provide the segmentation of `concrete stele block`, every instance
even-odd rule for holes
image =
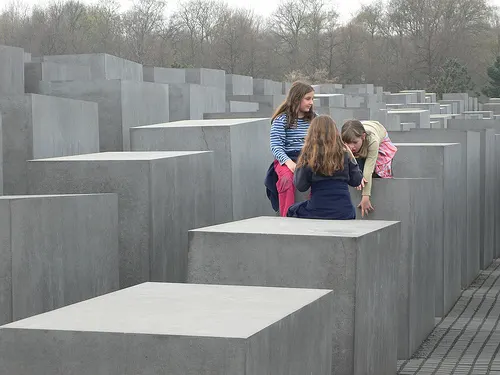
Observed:
[[[0,96],[22,94],[24,93],[24,50],[20,48],[0,45]]]
[[[435,129],[431,130],[421,129],[414,129],[409,132],[391,132],[390,137],[393,142],[400,142],[419,143],[426,142],[430,143],[439,142],[461,143],[462,166],[465,166],[465,173],[460,173],[461,181],[456,188],[465,187],[466,203],[466,210],[465,219],[463,213],[458,216],[460,229],[466,226],[466,239],[463,238],[463,231],[458,232],[462,235],[460,242],[465,241],[467,245],[462,247],[461,272],[462,288],[467,288],[478,275],[480,268],[480,237],[481,233],[480,222],[478,218],[481,214],[480,206],[478,203],[480,200],[480,133],[472,131],[465,131],[453,129]]]
[[[4,324],[110,292],[118,289],[118,200],[116,194],[89,194],[91,195],[0,196],[0,323]]]
[[[435,234],[439,224],[432,214],[432,210],[436,203],[436,197],[432,193],[436,187],[434,179],[411,179],[393,178],[391,179],[374,179],[371,200],[375,210],[366,217],[371,220],[393,220],[401,222],[401,245],[399,255],[398,326],[398,359],[409,359],[435,327],[435,296],[434,292],[436,283],[435,260],[438,245]],[[361,201],[361,193],[351,188],[351,194],[356,202]],[[361,215],[358,209],[357,219],[361,219]]]
[[[91,79],[90,67],[85,65],[67,64],[46,61],[44,62],[35,62],[25,63],[24,67],[25,73],[25,93],[39,93],[40,89],[40,81],[70,81],[74,80],[81,81],[87,81]]]
[[[438,240],[438,246],[436,252],[436,289],[435,293],[436,301],[436,317],[444,317],[459,297],[461,290],[461,246],[466,246],[465,242],[460,242],[460,233],[465,232],[464,227],[460,227],[458,218],[462,213],[459,209],[466,198],[462,193],[465,189],[457,189],[460,183],[460,174],[464,172],[461,167],[461,145],[456,143],[394,143],[399,149],[393,161],[394,176],[410,178],[435,178],[437,188],[435,189],[436,201],[435,209],[433,213],[437,218],[437,222],[441,224],[442,231],[437,232]]]
[[[346,221],[310,220],[276,217],[259,217],[190,231],[188,283],[225,284],[333,289],[334,319],[332,374],[396,374],[397,352],[397,308],[400,226],[399,222],[375,221]]]
[[[143,80],[149,82],[161,83],[165,84],[176,83],[186,83],[186,73],[185,69],[169,68],[157,67],[147,66],[143,66]]]
[[[192,120],[199,120],[203,119],[205,110],[204,93],[202,86],[194,84],[169,84],[168,86],[169,94],[169,121]],[[142,124],[146,126],[150,124]]]
[[[4,374],[29,375],[73,373],[81,375],[165,374],[174,375],[199,374],[233,374],[250,375],[269,374],[278,375],[329,374],[331,366],[332,307],[330,291],[325,290],[177,284],[144,283],[136,286],[7,325],[0,328],[0,372]]]
[[[274,159],[269,149],[269,139],[270,119],[245,119],[241,119],[183,121],[139,127],[131,129],[132,149],[136,151],[214,151],[215,211],[215,222],[220,223],[262,215],[272,214],[271,206],[264,189],[262,179],[255,177],[263,175]]]
[[[459,100],[463,102],[462,112],[464,111],[468,111],[469,109],[469,94],[467,93],[443,93],[443,99],[446,100]]]
[[[254,95],[282,95],[282,83],[273,81],[268,79],[261,79],[253,78],[253,89]]]
[[[411,122],[415,123],[417,128],[430,128],[430,114],[429,110],[409,109],[401,108],[403,109],[395,109],[388,112],[396,112],[400,117],[400,122]]]
[[[226,80],[226,95],[253,95],[253,77],[233,74],[226,74],[225,78]]]
[[[145,281],[161,281],[184,282],[186,277],[187,249],[187,230],[213,223],[213,156],[211,152],[111,152],[36,160],[28,162],[30,194],[88,193],[95,192],[113,192],[118,194],[119,205],[120,287],[130,286]]]
[[[0,97],[0,111],[3,116],[3,155],[4,193],[9,194],[24,194],[28,193],[27,178],[27,168],[26,161],[35,158],[62,156],[99,151],[98,107],[96,103],[34,94]]]
[[[45,61],[49,61],[73,65],[84,65],[90,67],[91,80],[113,80],[118,79],[134,81],[143,81],[143,68],[141,64],[112,55],[104,53],[97,53],[93,54],[54,55],[45,56],[40,60]]]
[[[201,68],[188,68],[190,69],[185,69],[186,73],[186,82],[189,83],[198,84],[202,86],[213,87],[218,88],[225,91],[226,87],[226,80],[225,76],[226,74],[224,70]]]
[[[146,82],[115,80],[97,80],[85,82],[80,81],[64,82],[44,82],[40,85],[42,94],[90,101],[98,103],[100,151],[130,151],[129,129],[134,126],[138,126],[169,121],[169,85]]]

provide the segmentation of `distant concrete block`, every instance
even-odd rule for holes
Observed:
[[[51,55],[42,57],[41,61],[49,61],[67,64],[70,65],[82,65],[90,67],[91,80],[112,80],[119,79],[133,81],[143,81],[143,69],[141,64],[115,56],[103,53],[97,53],[95,54],[54,55]]]
[[[96,103],[32,94],[0,98],[0,111],[3,116],[3,158],[4,190],[5,194],[24,194],[28,193],[27,178],[27,160],[38,158],[72,155],[99,151],[98,107]]]
[[[199,85],[193,84],[168,84],[169,96],[169,121],[194,120],[203,119],[205,108],[204,96],[205,97],[203,88]],[[142,124],[146,126],[150,124]]]
[[[342,84],[319,84],[317,85],[312,85],[312,86],[316,93],[327,94],[341,93],[338,91],[342,89]],[[285,91],[284,94],[286,94]]]
[[[495,242],[494,257],[495,259],[500,257],[500,199],[497,199],[495,207],[496,207],[495,212]],[[495,186],[499,186],[500,178],[500,134],[495,134],[495,143],[496,153],[495,151],[496,159],[496,179]]]
[[[425,101],[429,103],[433,103],[437,101],[437,97],[436,93],[426,93],[425,96]]]
[[[428,110],[424,110],[414,109],[413,110],[407,109],[395,109],[397,110],[392,110],[388,113],[395,112],[400,116],[400,121],[404,123],[408,122],[412,122],[416,124],[416,128],[430,128],[430,114]]]
[[[264,109],[258,109],[260,110],[249,112],[236,112],[214,113],[203,113],[203,120],[226,119],[257,119],[268,118],[269,124],[271,121],[270,119],[273,114],[272,110],[268,108]]]
[[[225,88],[223,89],[217,87],[209,86],[200,86],[203,93],[202,102],[204,105],[203,113],[224,113],[226,110],[226,95]]]
[[[437,121],[439,122],[439,126],[441,129],[445,129],[448,128],[448,121],[452,119],[452,115],[450,114],[432,114],[434,115],[430,115],[430,120],[433,121]]]
[[[226,112],[255,112],[259,110],[259,103],[249,102],[228,101],[226,104]]]
[[[227,100],[240,101],[245,102],[255,102],[259,103],[259,110],[269,111],[274,114],[275,109],[285,101],[286,97],[287,96],[279,94],[281,95],[232,95],[234,96],[228,95]]]
[[[397,352],[397,309],[400,226],[399,222],[373,221],[348,221],[310,220],[276,217],[259,217],[190,231],[188,283],[251,285],[333,289],[334,317],[332,374],[396,374]]]
[[[438,114],[442,113],[440,111],[440,105],[441,104],[432,102],[430,103],[418,102],[420,103],[410,103],[405,106],[405,107],[410,108],[414,108],[424,110],[429,110],[430,114],[431,115]]]
[[[280,375],[331,374],[332,301],[331,292],[324,290],[176,284],[146,283],[1,327],[0,332],[0,372],[4,374],[26,375],[75,373],[82,375],[166,374],[171,375],[204,374],[237,374],[241,375],[264,374]]]
[[[210,152],[111,152],[29,161],[30,194],[88,193],[93,192],[112,192],[118,194],[119,209],[120,288],[146,281],[161,281],[184,282],[186,278],[187,248],[187,230],[213,223],[213,158]]]
[[[425,90],[402,90],[401,93],[415,93],[417,96],[417,103],[423,103],[425,102],[426,92]]]
[[[453,115],[454,114],[461,114],[465,109],[464,101],[462,100],[457,100],[453,99],[443,100],[445,99],[441,100],[440,99],[439,103],[444,104],[451,104],[452,106]]]
[[[131,129],[132,149],[136,151],[214,151],[215,211],[215,222],[219,223],[273,213],[270,203],[266,196],[262,178],[255,177],[262,176],[272,162],[273,157],[269,149],[269,136],[270,122],[269,118],[259,119],[240,119],[222,120],[197,120],[173,122],[135,128]]]
[[[115,80],[96,80],[98,81],[46,82],[41,83],[41,93],[47,95],[77,99],[86,100],[98,103],[100,151],[130,151],[129,129],[134,126],[139,126],[169,121],[169,85],[146,82]]]
[[[453,105],[451,104],[441,104],[440,102],[440,110],[441,114],[450,114],[450,115],[455,112],[456,113],[456,110],[454,111]],[[456,104],[455,103],[455,107],[456,109]]]
[[[225,78],[226,80],[226,95],[253,95],[253,77],[233,74],[226,74]]]
[[[3,189],[4,183],[4,177],[3,179],[4,173],[4,161],[3,148],[4,150],[3,141],[3,132],[2,115],[0,111],[0,195],[3,195],[4,187]]]
[[[143,66],[143,80],[149,82],[168,84],[173,83],[186,83],[186,73],[185,69],[169,68],[156,67],[148,66]]]
[[[86,81],[90,80],[90,67],[83,65],[67,64],[52,62],[32,62],[28,63],[25,63],[24,67],[25,73],[25,93],[38,93],[40,90],[40,81],[70,81],[74,80],[79,81]]]
[[[282,94],[287,95],[292,85],[292,83],[290,82],[283,82],[283,89]]]
[[[392,93],[384,94],[383,98],[385,103],[390,104],[403,104],[405,105],[410,103],[414,103],[418,102],[418,97],[417,93],[411,92],[407,92],[409,93]]]
[[[314,97],[315,99],[319,99],[319,106],[324,107],[345,107],[345,95],[343,94],[315,94]]]
[[[482,109],[485,110],[489,111],[493,111],[494,115],[499,115],[500,113],[500,102],[493,102],[489,103],[484,103]]]
[[[21,196],[4,196],[0,197],[0,283],[0,323],[4,324],[110,292],[118,289],[118,201],[115,194],[91,194],[87,195]]]
[[[218,88],[225,91],[226,87],[226,80],[225,76],[226,74],[224,70],[201,68],[188,68],[190,69],[185,69],[186,73],[186,83],[198,84],[202,86],[213,87]]]
[[[24,94],[24,50],[20,48],[0,45],[0,96],[7,95],[11,95]]]
[[[253,78],[253,91],[254,95],[282,95],[282,83],[273,81],[268,79],[261,79]]]
[[[25,63],[33,61],[32,60],[32,54],[27,52],[24,52],[24,61]]]
[[[375,93],[373,84],[346,84],[343,89],[346,91],[348,91],[352,90],[353,92],[357,92],[360,94],[373,94]]]
[[[460,228],[466,227],[466,238],[463,237],[463,230],[458,233],[462,235],[460,241],[466,241],[467,245],[462,247],[461,270],[461,282],[462,288],[467,288],[479,274],[480,268],[480,239],[481,233],[480,222],[478,218],[481,214],[480,206],[478,203],[480,200],[480,133],[472,131],[465,131],[453,129],[438,130],[415,129],[409,132],[391,132],[390,137],[393,142],[405,142],[416,143],[427,142],[431,143],[436,142],[452,142],[461,144],[462,166],[465,166],[465,173],[460,173],[461,181],[457,188],[465,187],[466,201],[466,217],[463,219],[461,214],[458,218]]]
[[[437,250],[436,231],[440,230],[442,223],[438,223],[433,213],[436,202],[436,196],[431,193],[436,189],[435,179],[408,179],[395,178],[391,179],[374,179],[371,200],[376,209],[366,217],[371,220],[393,220],[401,222],[401,245],[399,255],[398,328],[398,359],[409,359],[435,327],[435,296],[434,292],[436,283],[435,258]],[[361,193],[351,188],[351,194],[356,203],[361,200]],[[361,215],[358,210],[356,218],[361,219]]]
[[[444,317],[457,300],[461,292],[461,259],[463,252],[462,247],[466,245],[461,233],[465,233],[464,226],[460,227],[461,218],[466,218],[466,209],[462,202],[466,202],[465,189],[459,189],[461,179],[460,174],[464,172],[461,166],[461,145],[454,143],[394,143],[399,148],[393,162],[394,177],[419,178],[436,178],[436,209],[433,213],[443,228],[442,232],[436,234],[439,240],[436,255],[436,313],[436,317]]]
[[[469,97],[468,93],[443,93],[443,99],[446,100],[460,100],[463,104],[462,110],[461,112],[470,110],[469,109]]]

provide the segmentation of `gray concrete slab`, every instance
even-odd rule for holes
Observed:
[[[203,108],[203,113],[224,113],[226,110],[226,93],[225,88],[222,89],[218,87],[208,86],[200,86],[203,94],[202,98]]]
[[[226,74],[224,70],[215,69],[199,68],[189,68],[185,69],[186,73],[186,83],[198,84],[202,86],[213,87],[218,88],[225,91],[226,87],[226,80],[225,76]]]
[[[145,125],[169,121],[169,85],[146,82],[115,80],[98,80],[96,81],[48,82],[41,83],[41,94],[98,102],[100,151],[130,151],[129,127]]]
[[[168,84],[169,96],[169,121],[194,120],[203,119],[205,110],[204,93],[202,86],[194,84],[184,84],[181,83],[177,84]]]
[[[276,217],[259,217],[190,231],[188,283],[272,286],[333,289],[334,319],[332,374],[394,374],[397,354],[397,306],[400,235],[400,223],[383,221],[345,221],[311,220]]]
[[[143,81],[143,68],[141,64],[112,55],[104,53],[97,53],[93,54],[54,55],[43,56],[40,61],[48,61],[62,63],[72,65],[82,65],[90,67],[91,80],[113,80],[118,79],[134,81]]]
[[[480,194],[481,216],[480,223],[481,227],[480,246],[480,263],[481,269],[485,269],[492,262],[495,245],[495,222],[498,216],[500,221],[500,213],[495,213],[496,199],[500,199],[496,193],[495,182],[496,168],[495,133],[500,131],[500,122],[493,120],[476,120],[454,119],[449,121],[448,128],[478,131],[481,137],[480,146],[481,153],[480,170]]]
[[[269,119],[244,119],[240,119],[180,121],[134,128],[131,129],[132,151],[214,151],[215,222],[220,223],[273,213],[270,203],[266,196],[262,178],[256,176],[263,176],[273,159],[272,155],[269,149],[269,135],[270,123]]]
[[[233,74],[226,74],[225,78],[226,80],[226,95],[253,95],[253,77]]]
[[[462,236],[460,242],[464,241],[468,245],[462,247],[461,272],[462,288],[465,288],[472,283],[479,273],[480,265],[480,243],[481,231],[479,218],[481,214],[480,206],[478,203],[480,200],[480,136],[479,132],[456,130],[457,129],[435,130],[414,129],[409,132],[391,132],[390,137],[393,142],[427,142],[431,143],[436,142],[452,142],[461,144],[462,166],[465,166],[465,173],[460,173],[461,181],[457,188],[465,187],[466,201],[466,216],[464,221],[462,213],[458,218],[460,228],[467,227],[465,240],[463,236],[463,231],[459,231]]]
[[[0,96],[7,95],[11,95],[24,94],[24,50],[20,48],[0,45]]]
[[[425,90],[402,90],[401,93],[416,93],[417,95],[417,102],[419,103],[423,103],[425,102],[426,92]]]
[[[460,112],[468,111],[469,109],[469,94],[467,93],[443,93],[443,99],[446,100],[459,100],[464,103],[463,104],[462,111]]]
[[[465,189],[457,189],[461,180],[460,175],[463,171],[461,165],[461,145],[456,143],[394,143],[399,149],[393,161],[394,176],[412,178],[435,178],[437,187],[435,191],[436,201],[435,209],[433,213],[441,225],[442,231],[437,233],[439,243],[441,244],[436,251],[436,289],[435,293],[436,301],[436,317],[442,317],[449,311],[459,296],[461,289],[461,262],[462,252],[461,247],[466,245],[464,241],[460,243],[461,233],[465,232],[464,227],[460,227],[460,215],[466,216],[459,208],[463,207]]]
[[[157,67],[147,66],[143,66],[143,80],[149,82],[161,83],[165,84],[176,83],[186,83],[186,73],[185,69],[169,68]]]
[[[186,375],[233,374],[249,375],[266,374],[280,375],[329,374],[331,367],[332,305],[331,291],[323,290],[202,285],[146,283],[4,326],[0,330],[0,373],[25,375],[77,373],[81,375],[105,374],[109,375],[152,374]]]
[[[4,194],[24,194],[28,193],[27,178],[27,168],[26,161],[35,158],[71,155],[99,151],[98,112],[98,107],[96,103],[32,94],[9,97],[5,96],[0,98],[0,112],[2,112],[4,190]]]
[[[3,179],[4,173],[3,150],[3,130],[2,115],[0,111],[0,195],[3,195],[4,177]]]
[[[495,213],[495,242],[494,257],[495,259],[500,258],[500,213],[499,215],[500,209],[500,199],[497,198],[495,208],[496,206]],[[500,186],[500,134],[495,134],[495,145],[496,175],[495,186]]]
[[[411,122],[415,123],[417,128],[430,128],[430,112],[427,110],[413,109],[409,109],[403,108],[401,109],[397,109],[389,111],[389,113],[396,112],[400,117],[401,122]]]
[[[324,107],[344,107],[345,105],[345,95],[343,94],[316,94],[315,92],[314,98],[319,100],[319,106]]]
[[[450,99],[446,100],[442,99],[444,100],[439,100],[439,103],[444,104],[451,104],[452,106],[452,113],[455,114],[461,114],[464,110],[465,112],[465,105],[463,100],[455,99]]]
[[[90,67],[86,65],[66,64],[47,61],[45,62],[32,62],[24,64],[25,76],[25,93],[38,93],[40,90],[40,81],[70,81],[74,80],[81,81],[87,81],[91,79]]]
[[[282,95],[282,83],[273,81],[268,79],[254,78],[253,81],[253,91],[254,95]]]
[[[399,255],[398,326],[398,359],[409,359],[427,337],[434,328],[435,310],[435,286],[436,282],[435,257],[439,244],[436,240],[436,232],[441,224],[437,222],[436,217],[431,214],[436,202],[436,196],[432,193],[436,188],[435,179],[408,179],[394,178],[392,179],[374,179],[371,200],[375,210],[363,219],[358,210],[357,219],[363,220],[392,220],[401,222],[401,243]],[[351,188],[351,195],[354,201],[359,202],[361,198],[361,193]]]
[[[418,102],[418,97],[417,93],[412,92],[408,92],[406,93],[403,92],[399,93],[388,93],[383,95],[384,102],[388,104],[405,104]]]
[[[0,257],[1,261],[0,274],[0,323],[4,324],[117,290],[118,286],[118,202],[116,194],[92,194],[88,195],[18,196],[0,196]]]
[[[118,194],[119,203],[120,287],[130,286],[145,281],[164,281],[183,282],[186,278],[187,248],[187,230],[213,223],[213,157],[211,152],[111,152],[56,158],[35,160],[28,163],[29,171],[29,191],[33,194],[87,193],[92,192],[113,192]]]
[[[429,110],[430,114],[431,115],[436,114],[440,114],[440,104],[438,103],[432,102],[428,103],[422,102],[419,102],[415,103],[409,103],[404,107],[409,108],[415,108],[425,110]]]
[[[249,102],[228,101],[227,103],[226,101],[226,109],[225,113],[230,112],[237,112],[241,113],[248,112],[255,112],[259,110],[259,103],[251,102],[250,102]]]
[[[235,112],[213,113],[203,113],[203,120],[227,119],[251,119],[268,118],[270,123],[270,119],[273,114],[272,110],[267,108],[267,109],[249,112]]]

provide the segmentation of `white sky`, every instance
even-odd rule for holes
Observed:
[[[280,1],[281,0],[251,0],[247,2],[243,2],[240,0],[224,0],[230,7],[243,7],[253,9],[258,14],[265,16],[269,16],[276,8]],[[362,4],[369,4],[372,0],[333,0],[330,2],[328,1],[324,3],[331,3],[336,5],[335,9],[340,15],[340,21],[344,22],[350,19],[352,15],[360,8]],[[20,2],[31,6],[36,4],[43,6],[52,2],[54,0],[0,0],[0,8],[3,8],[7,4],[14,2]],[[133,0],[116,0],[121,6],[124,11],[131,5]],[[168,8],[172,10],[180,2],[177,0],[167,0]],[[79,0],[82,2],[88,4],[93,4],[98,2],[98,0]],[[500,4],[500,0],[497,0]]]

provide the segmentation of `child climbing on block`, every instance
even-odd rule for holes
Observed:
[[[357,159],[363,174],[363,179],[362,183],[357,189],[362,191],[362,199],[358,206],[361,209],[362,217],[374,209],[370,201],[372,182],[372,177],[379,178],[392,178],[392,160],[397,151],[397,147],[392,143],[384,126],[377,121],[369,121],[347,120],[342,127],[341,134],[343,142],[348,146]]]
[[[294,182],[297,189],[303,192],[311,188],[311,199],[294,204],[288,209],[287,216],[292,217],[318,219],[334,219],[341,220],[356,219],[355,209],[352,203],[348,186],[358,187],[362,181],[362,173],[352,153],[343,143],[334,121],[330,116],[322,115],[313,119],[308,131],[303,148],[298,159],[294,177]]]
[[[295,201],[295,187],[293,183],[293,176],[296,166],[296,161],[303,146],[306,135],[310,124],[312,120],[316,115],[313,109],[313,102],[314,92],[313,87],[303,82],[297,81],[292,84],[285,100],[277,109],[272,117],[272,123],[270,133],[270,147],[275,159],[268,171],[265,182],[268,197],[271,201],[274,210],[279,212],[281,216],[286,216],[288,209]]]

